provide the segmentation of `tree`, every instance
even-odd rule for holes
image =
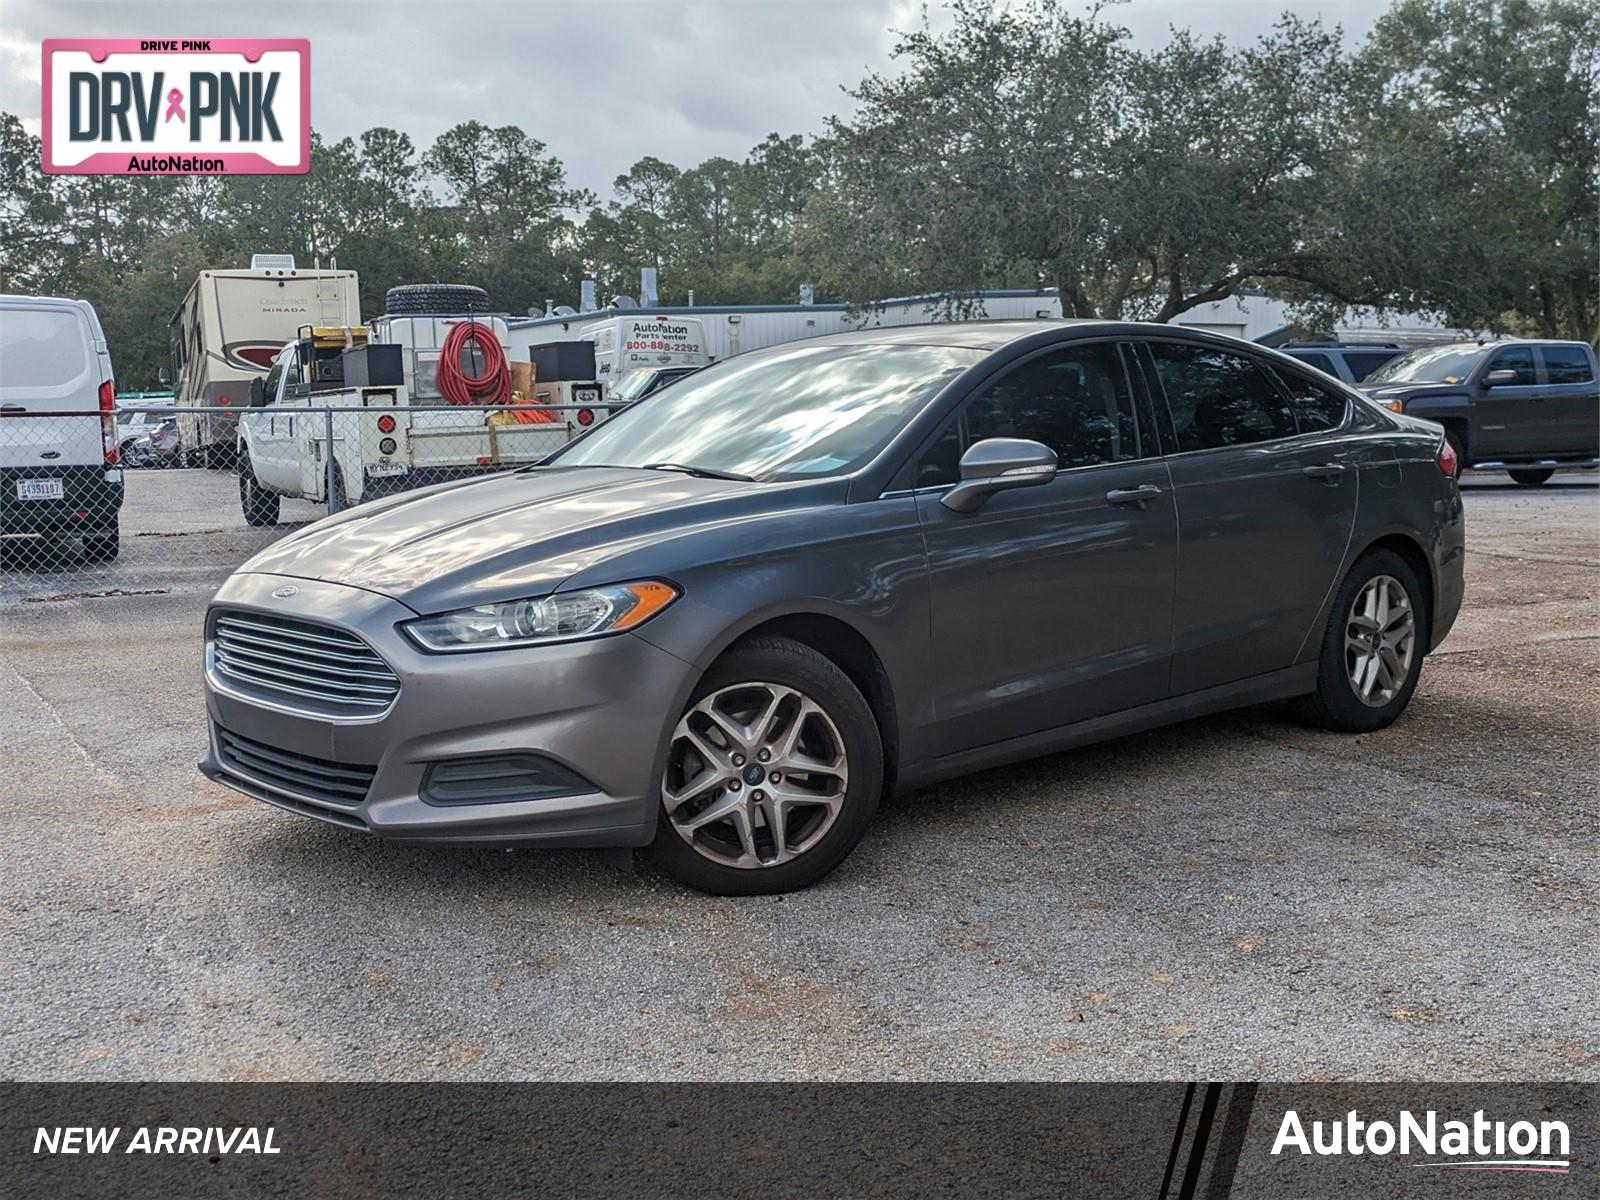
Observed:
[[[1356,146],[1328,177],[1318,269],[1307,274],[1312,285],[1336,299],[1442,310],[1454,325],[1600,340],[1599,255],[1600,11],[1584,0],[1401,0],[1377,22],[1360,58]]]

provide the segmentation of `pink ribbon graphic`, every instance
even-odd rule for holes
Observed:
[[[168,94],[169,106],[163,121],[168,122],[175,117],[181,121],[187,120],[182,106],[183,94],[180,89],[174,88]]]

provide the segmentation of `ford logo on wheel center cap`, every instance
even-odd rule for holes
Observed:
[[[285,585],[275,589],[271,594],[275,598],[286,599],[292,597],[298,593],[298,588],[293,585]]]

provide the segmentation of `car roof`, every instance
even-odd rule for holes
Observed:
[[[1013,343],[1048,333],[1066,334],[1061,340],[1097,336],[1182,338],[1237,346],[1254,344],[1204,330],[1171,324],[1076,318],[1049,319],[1022,318],[1018,319],[933,322],[915,325],[867,328],[809,338],[798,344],[869,345],[930,345],[994,350]]]

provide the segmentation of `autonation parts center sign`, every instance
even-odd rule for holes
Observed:
[[[310,164],[309,43],[307,39],[47,39],[43,45],[43,170],[50,174],[306,174]]]

